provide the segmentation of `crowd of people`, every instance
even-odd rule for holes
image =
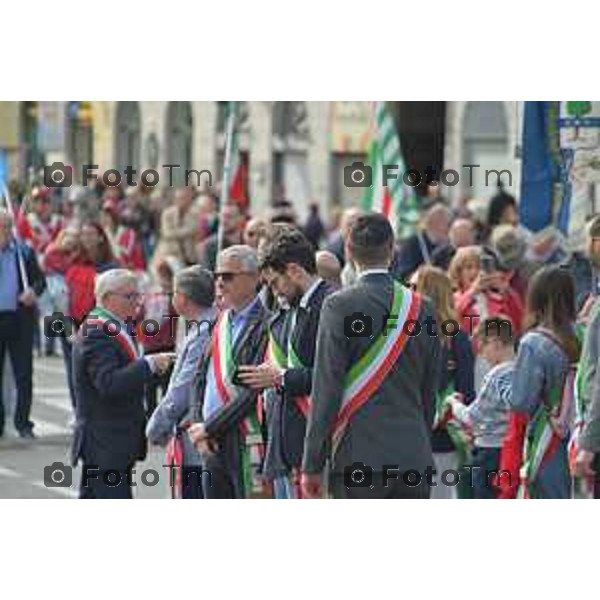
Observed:
[[[299,224],[291,201],[279,197],[264,214],[251,215],[247,207],[231,200],[221,207],[219,195],[184,186],[159,195],[142,188],[73,189],[63,198],[37,185],[10,212],[0,208],[0,369],[8,352],[16,393],[15,427],[22,437],[35,438],[31,417],[33,349],[37,335],[39,352],[54,353],[53,341],[60,341],[74,412],[73,460],[82,462],[81,498],[132,497],[127,472],[146,455],[148,443],[164,446],[171,469],[173,495],[185,498],[317,498],[327,495],[338,498],[563,498],[598,495],[596,455],[600,450],[599,324],[600,217],[589,218],[584,249],[572,249],[559,231],[551,227],[532,234],[519,224],[517,199],[501,190],[487,202],[471,201],[451,207],[441,198],[424,198],[421,223],[412,236],[398,241],[384,216],[351,206],[324,223],[315,203],[305,223]],[[414,334],[414,325],[434,321],[436,332]],[[150,333],[139,325],[145,320],[160,324]],[[449,334],[440,324],[457,323]],[[93,466],[100,476],[84,477]]]

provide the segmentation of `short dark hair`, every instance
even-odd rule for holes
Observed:
[[[373,212],[358,216],[351,228],[349,239],[353,259],[360,264],[366,266],[380,264],[386,261],[390,260],[394,241],[394,233],[389,221],[383,214]]]
[[[213,276],[211,272],[198,265],[194,265],[180,270],[175,276],[175,289],[189,298],[197,305],[201,307],[211,307],[215,299],[215,285]]]
[[[505,210],[509,207],[514,207],[517,211],[517,203],[515,197],[505,191],[501,191],[492,197],[489,203],[487,221],[489,227],[494,227],[501,223],[502,217]]]
[[[308,273],[312,275],[317,273],[316,261],[314,249],[312,245],[300,230],[287,226],[271,232],[273,234],[266,237],[264,244],[260,247],[259,254],[259,264],[261,270],[269,268],[277,272],[282,273],[286,270],[288,264],[295,263],[301,267]]]

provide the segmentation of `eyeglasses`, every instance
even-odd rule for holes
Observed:
[[[115,292],[110,292],[114,295],[119,296],[129,301],[131,301],[139,299],[142,295],[142,294],[138,292],[134,292],[128,293],[127,294]]]

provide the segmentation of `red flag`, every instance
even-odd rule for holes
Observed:
[[[248,204],[247,186],[248,180],[248,168],[244,161],[240,157],[231,183],[230,189],[229,198],[237,203],[243,210],[247,210]]]
[[[18,207],[15,219],[15,226],[19,237],[24,241],[33,242],[34,238],[34,233],[26,213],[22,209],[22,207]]]

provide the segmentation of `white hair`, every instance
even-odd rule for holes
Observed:
[[[227,258],[233,260],[239,263],[244,270],[245,271],[251,273],[258,273],[259,269],[258,255],[255,249],[247,245],[233,245],[221,251],[219,255],[220,259]]]
[[[99,306],[103,304],[102,300],[108,293],[117,291],[124,286],[128,284],[133,284],[138,288],[138,277],[131,271],[127,269],[122,269],[111,269],[101,274],[96,278],[95,285],[95,292],[96,302]]]

